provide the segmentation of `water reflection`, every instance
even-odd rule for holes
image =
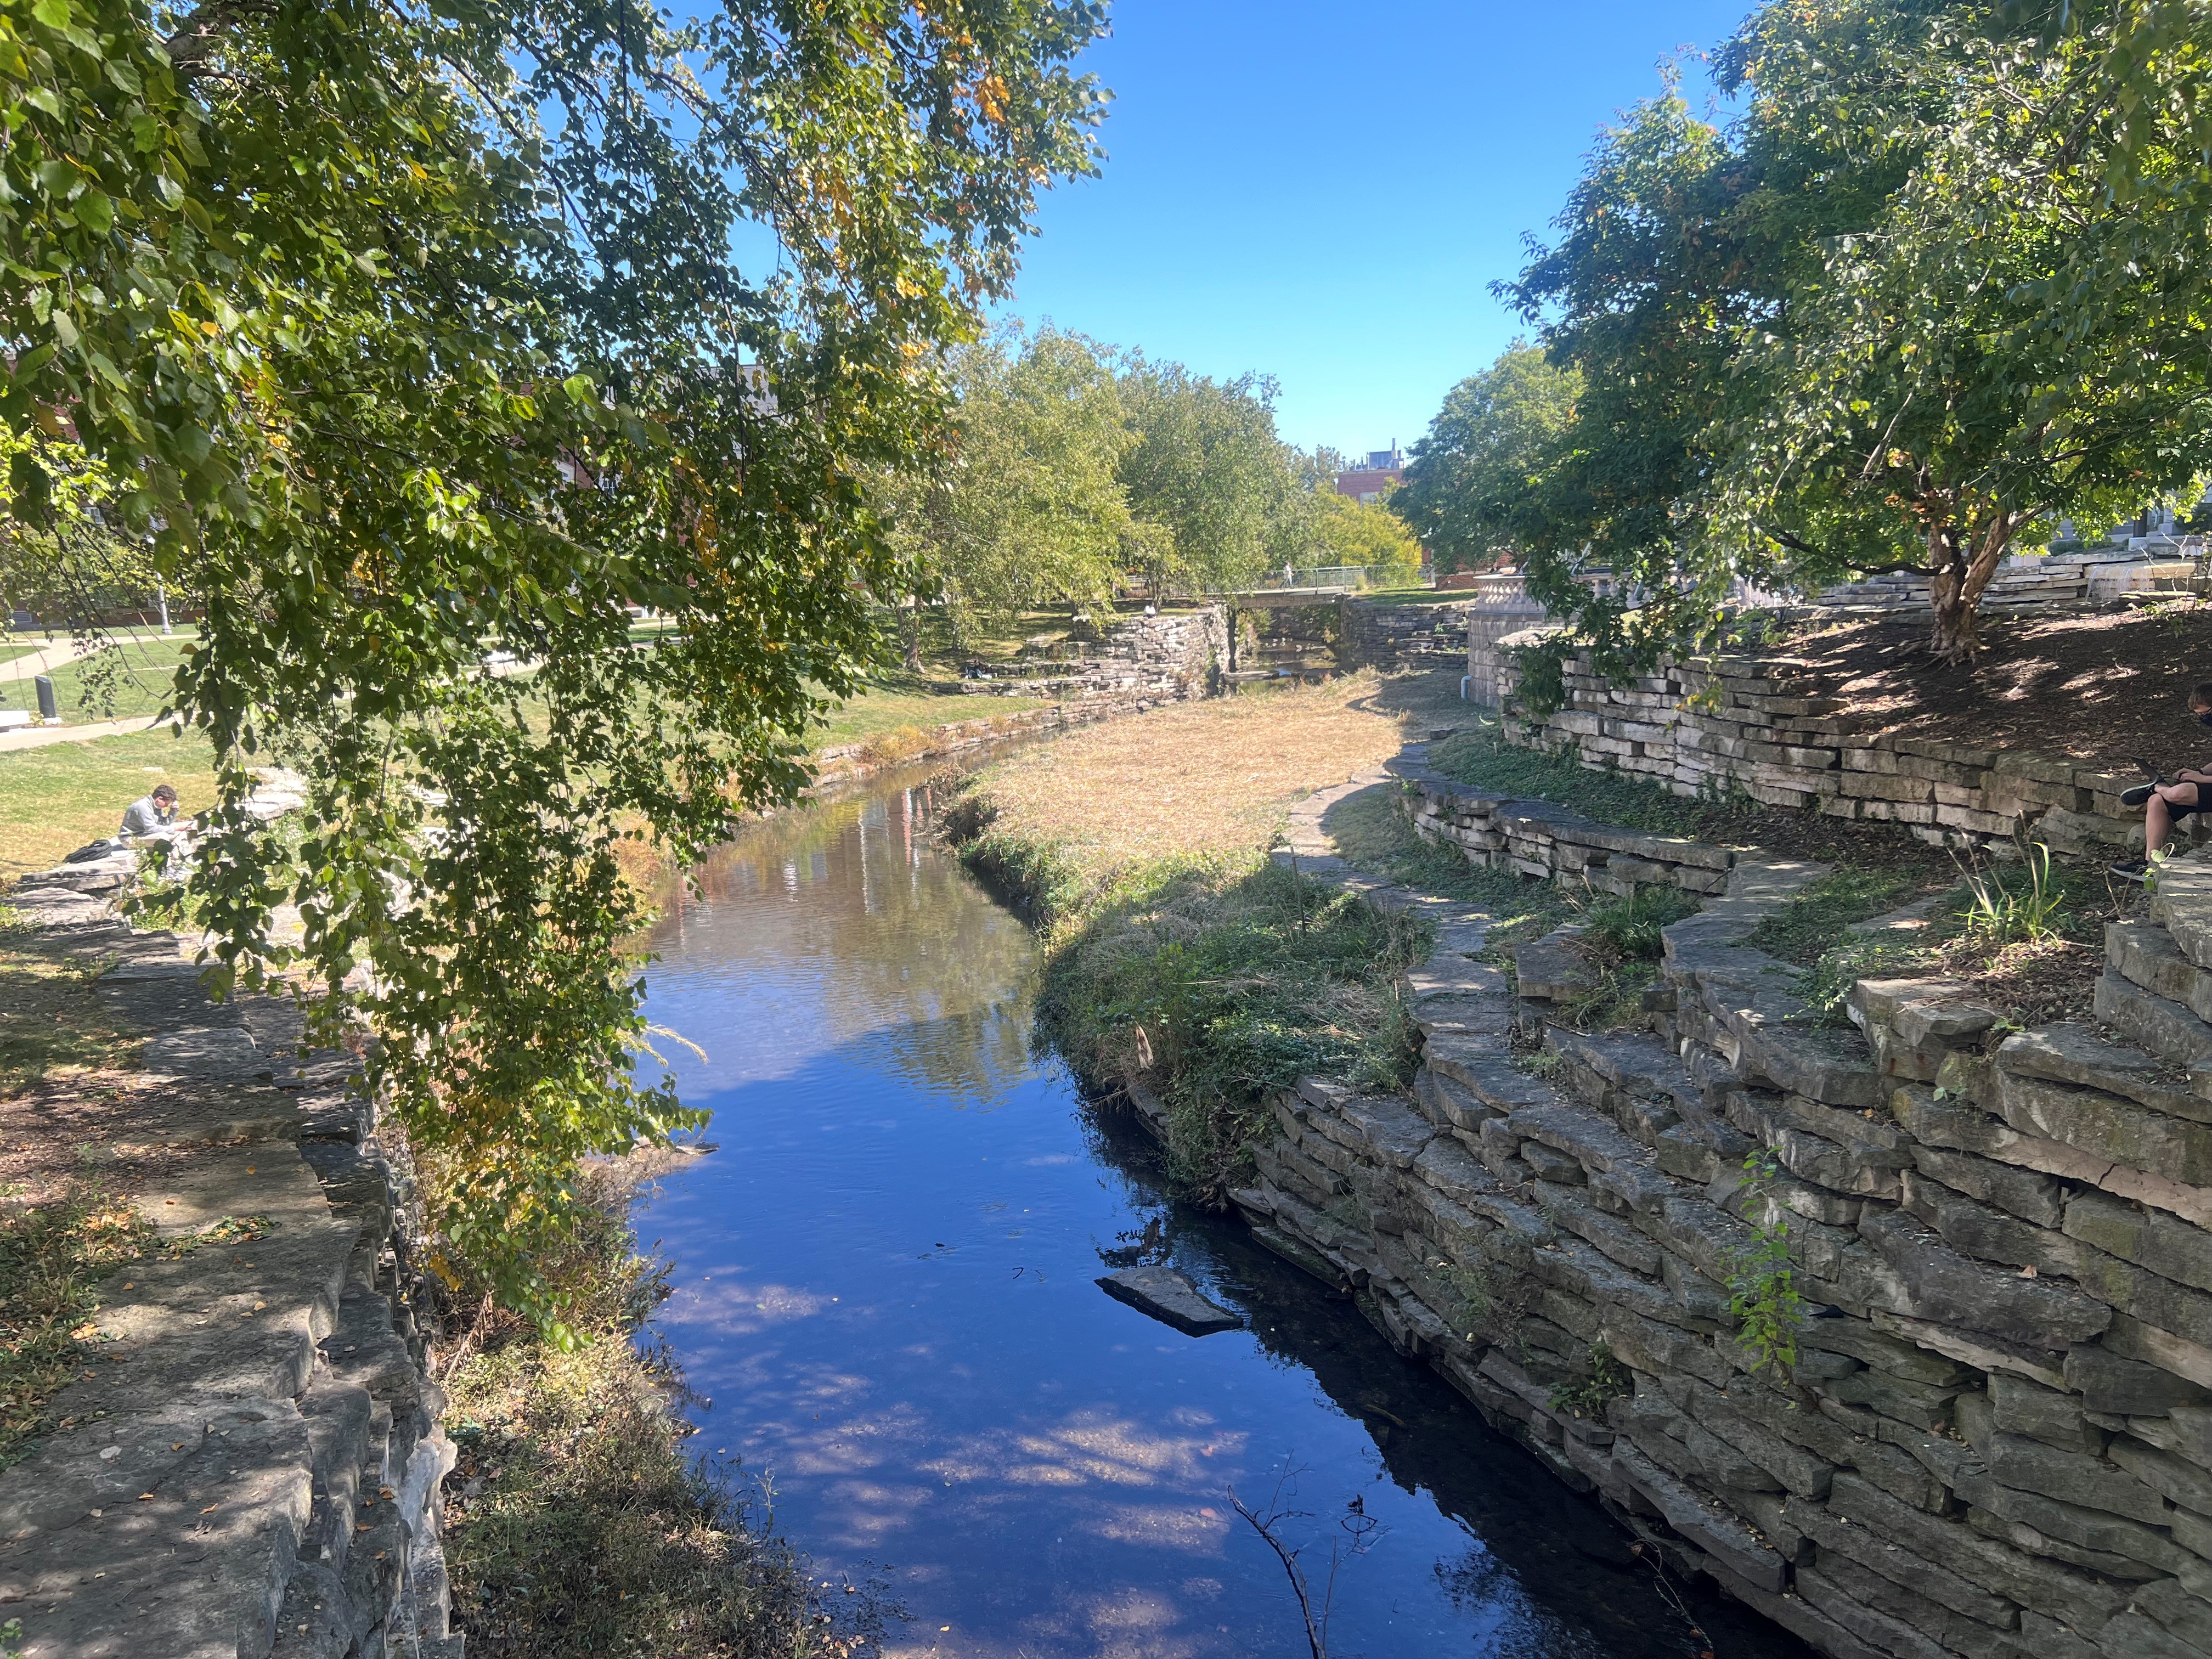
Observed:
[[[900,779],[861,797],[762,823],[718,855],[655,933],[651,1012],[706,1049],[676,1064],[686,1102],[714,1108],[719,1152],[681,1170],[644,1218],[676,1262],[676,1291],[659,1322],[702,1396],[701,1453],[726,1449],[774,1476],[781,1522],[828,1571],[880,1564],[915,1616],[890,1650],[1006,1659],[1304,1655],[1304,1627],[1279,1561],[1230,1508],[1228,1490],[1260,1503],[1283,1484],[1286,1535],[1322,1581],[1337,1518],[1354,1498],[1382,1531],[1338,1577],[1331,1650],[1337,1655],[1688,1656],[1695,1645],[1601,1515],[1494,1436],[1431,1373],[1401,1361],[1356,1314],[1222,1222],[1167,1205],[1139,1147],[1092,1122],[1060,1067],[1030,1057],[1028,1012],[1037,963],[1028,930],[979,892],[930,842],[927,785]],[[1250,1318],[1252,1328],[1194,1341],[1103,1296],[1093,1285],[1106,1261],[1169,1260]],[[1725,1656],[1796,1653],[1788,1638],[1739,1613],[1697,1605]]]

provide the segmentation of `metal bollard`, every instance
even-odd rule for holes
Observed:
[[[56,696],[52,678],[45,675],[39,675],[33,679],[40,714],[43,721],[50,725],[59,725]]]

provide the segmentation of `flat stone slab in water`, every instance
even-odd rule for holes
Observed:
[[[1171,1268],[1154,1266],[1129,1267],[1101,1278],[1095,1281],[1110,1295],[1189,1334],[1200,1336],[1243,1327],[1243,1319],[1203,1296],[1186,1277]]]

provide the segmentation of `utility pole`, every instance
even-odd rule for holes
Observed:
[[[156,580],[157,599],[161,620],[161,635],[165,637],[170,636],[173,633],[166,596],[165,584],[158,575]]]

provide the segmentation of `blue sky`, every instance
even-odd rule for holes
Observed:
[[[1114,0],[1114,34],[1094,48],[1087,64],[1116,94],[1103,136],[1109,155],[1102,178],[1062,187],[1045,198],[1011,313],[1176,360],[1214,376],[1258,369],[1280,380],[1279,428],[1290,441],[1358,451],[1417,439],[1453,382],[1490,362],[1520,328],[1486,286],[1520,268],[1522,234],[1545,230],[1602,125],[1659,86],[1657,62],[1680,46],[1717,46],[1749,9],[1751,0],[1393,0],[1361,6],[1302,0]]]

